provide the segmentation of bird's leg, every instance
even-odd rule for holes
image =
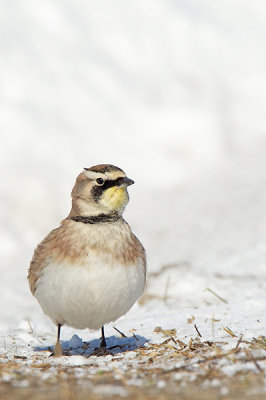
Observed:
[[[106,348],[106,342],[104,332],[104,326],[102,326],[101,331],[101,335],[102,333],[100,348]]]
[[[104,326],[102,326],[101,331],[102,336],[101,337],[101,342],[100,347],[95,349],[91,355],[101,356],[106,355],[113,355],[113,353],[112,353],[108,350],[106,346],[106,342],[104,332]]]
[[[55,346],[53,355],[55,356],[59,356],[63,355],[62,348],[60,342],[60,338],[61,324],[58,324],[57,337],[57,341]]]

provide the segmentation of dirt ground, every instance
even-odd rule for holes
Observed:
[[[149,344],[130,353],[134,357],[126,359],[127,351],[123,351],[116,356],[100,357],[87,357],[88,365],[68,365],[56,358],[49,357],[48,352],[35,354],[34,359],[16,356],[12,359],[0,359],[0,400],[18,400],[29,399],[43,400],[49,398],[49,400],[60,399],[68,400],[103,399],[107,398],[111,400],[121,398],[141,400],[142,399],[168,400],[177,399],[195,399],[199,400],[226,399],[240,400],[251,399],[258,400],[266,398],[265,384],[266,380],[265,367],[266,355],[265,353],[265,337],[251,342],[242,342],[240,337],[235,347],[228,350],[218,343],[205,342],[198,338],[191,340],[187,345],[174,337],[174,330],[163,331],[166,338],[159,344]],[[100,362],[105,362],[100,369],[95,359],[101,358]],[[230,366],[234,368],[234,373],[224,373]],[[64,360],[71,360],[71,356],[64,356]],[[118,368],[122,360],[124,369]],[[78,356],[82,362],[84,357]],[[108,365],[108,370],[103,367]]]
[[[251,374],[240,375],[235,378],[231,378],[223,379],[221,386],[204,388],[202,382],[196,381],[185,385],[181,382],[175,382],[170,376],[166,381],[166,386],[163,388],[158,388],[157,382],[161,380],[163,372],[158,371],[149,378],[144,386],[140,387],[125,384],[123,381],[115,381],[109,376],[100,376],[93,380],[87,379],[78,380],[72,375],[70,370],[67,379],[63,378],[57,377],[55,382],[42,382],[32,379],[29,386],[25,388],[21,387],[15,387],[8,383],[1,384],[0,391],[0,398],[3,400],[18,400],[29,399],[43,400],[48,399],[52,400],[56,399],[61,400],[81,400],[90,399],[95,400],[107,398],[111,400],[119,398],[123,398],[140,400],[144,399],[167,400],[178,399],[182,400],[189,399],[205,400],[220,399],[226,400],[229,399],[239,400],[250,399],[258,400],[266,398],[266,394],[263,389],[264,383],[264,378],[260,373],[259,375]]]

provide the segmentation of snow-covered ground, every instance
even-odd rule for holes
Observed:
[[[204,340],[228,341],[233,347],[241,334],[247,341],[266,334],[265,306],[266,300],[266,115],[265,111],[266,101],[266,9],[264,2],[196,0],[99,1],[1,1],[0,6],[0,78],[1,82],[0,113],[1,226],[0,231],[0,306],[1,354],[11,358],[18,353],[31,357],[36,346],[49,346],[54,343],[55,329],[30,294],[26,278],[28,266],[35,246],[66,214],[70,206],[70,192],[76,176],[82,168],[103,162],[118,165],[137,183],[130,188],[131,200],[124,215],[147,249],[149,278],[144,298],[126,315],[114,325],[127,334],[132,327],[141,338],[157,344],[161,339],[153,328],[176,329],[178,339],[185,341],[198,335],[192,325],[196,324]],[[85,341],[97,339],[99,333],[63,328],[62,339],[68,342],[75,333]],[[105,331],[111,337],[117,334],[110,325]],[[223,327],[229,327],[237,337],[232,339]],[[80,340],[74,337],[69,344],[75,347]],[[211,290],[223,298],[225,302],[214,295]]]

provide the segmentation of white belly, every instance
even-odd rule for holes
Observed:
[[[36,289],[34,294],[41,306],[44,312],[57,324],[65,324],[78,329],[90,328],[91,329],[98,329],[105,324],[115,320],[127,312],[133,305],[143,292],[145,283],[145,276],[143,264],[140,262],[139,266],[107,265],[97,265],[97,263],[89,264],[92,266],[74,266],[67,264],[63,264],[59,265],[51,264],[45,268],[37,282]]]

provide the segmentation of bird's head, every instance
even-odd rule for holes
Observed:
[[[88,168],[84,168],[84,171],[78,176],[72,192],[72,209],[70,215],[91,216],[101,214],[111,214],[115,213],[122,214],[129,200],[127,188],[128,186],[133,184],[135,182],[127,177],[123,170],[115,166],[108,164],[101,164]]]

